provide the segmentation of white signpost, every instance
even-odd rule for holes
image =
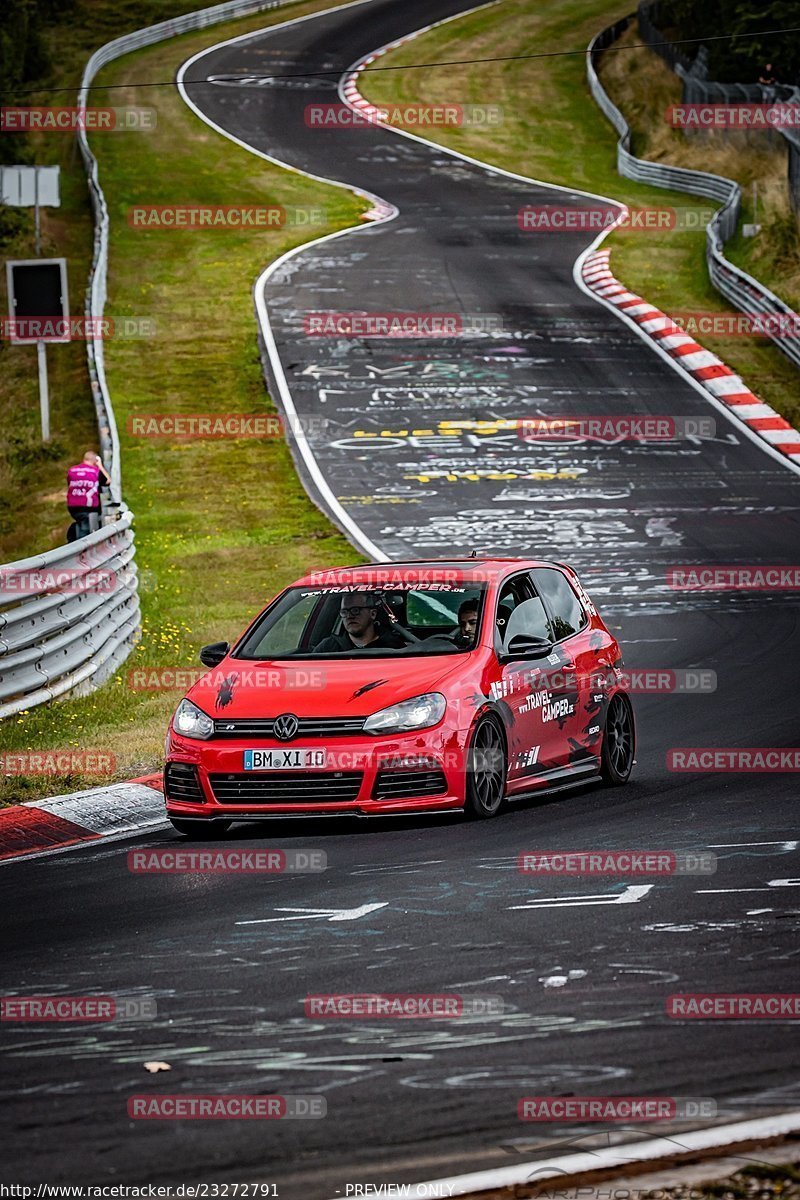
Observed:
[[[12,320],[41,317],[63,317],[67,319],[65,336],[30,337],[16,336],[12,326],[11,342],[17,344],[37,342],[37,353],[42,441],[50,441],[49,396],[45,342],[50,341],[69,341],[66,259],[40,260],[41,250],[40,207],[60,207],[59,166],[10,165],[0,167],[0,204],[18,207],[33,207],[35,216],[35,259],[7,263],[9,314]],[[48,304],[57,305],[49,311],[44,311]],[[37,265],[43,269],[37,272]]]
[[[40,242],[40,210],[41,206],[60,207],[59,175],[61,169],[57,166],[40,166],[13,165],[0,167],[0,204],[18,207],[35,207],[35,252],[37,256],[41,253]]]
[[[42,439],[43,443],[50,441],[49,412],[49,397],[45,343],[70,341],[66,259],[56,259],[8,260],[6,265],[7,275],[9,314],[12,322],[9,340],[12,344],[37,344]],[[43,333],[42,319],[49,319],[54,325],[52,332]],[[60,321],[62,330],[57,329]]]

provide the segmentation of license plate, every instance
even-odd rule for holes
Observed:
[[[327,758],[326,749],[294,747],[285,749],[253,749],[244,751],[244,770],[294,770],[325,769]]]

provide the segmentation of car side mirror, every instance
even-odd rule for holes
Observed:
[[[541,658],[546,656],[552,651],[553,645],[549,640],[532,635],[518,634],[510,639],[501,656],[503,659],[520,658]]]
[[[204,646],[200,651],[199,656],[200,660],[204,665],[212,668],[218,666],[224,659],[227,655],[230,649],[229,643],[225,642],[218,642]]]

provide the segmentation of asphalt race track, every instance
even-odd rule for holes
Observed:
[[[627,667],[713,669],[718,683],[713,693],[636,696],[640,743],[634,781],[619,792],[587,790],[523,805],[481,826],[451,818],[339,825],[318,821],[233,829],[224,844],[325,849],[328,871],[298,876],[135,875],[126,868],[130,848],[176,844],[172,830],[11,865],[0,872],[6,941],[2,957],[6,986],[22,994],[99,992],[156,997],[158,1018],[89,1026],[5,1025],[3,1083],[8,1159],[21,1182],[273,1182],[281,1199],[326,1200],[354,1183],[409,1182],[545,1155],[563,1138],[606,1144],[607,1127],[524,1125],[515,1116],[521,1095],[658,1095],[713,1099],[721,1122],[800,1106],[790,1022],[676,1021],[664,1012],[668,994],[796,991],[800,913],[796,775],[676,774],[665,763],[673,746],[788,747],[797,743],[797,594],[683,593],[668,589],[665,571],[680,564],[794,564],[800,551],[800,480],[718,412],[618,319],[576,286],[571,272],[588,236],[522,233],[515,220],[522,204],[592,202],[514,181],[381,129],[321,132],[304,124],[305,105],[338,100],[332,74],[301,88],[196,82],[208,77],[343,70],[365,52],[470,5],[440,0],[376,0],[213,49],[187,70],[187,95],[211,122],[284,163],[375,193],[399,209],[398,218],[304,250],[268,280],[264,298],[299,415],[328,422],[311,444],[320,468],[349,518],[390,557],[493,551],[572,562],[624,643]],[[508,431],[440,437],[441,422],[594,413],[715,417],[716,436],[666,444],[530,445]],[[526,878],[514,868],[519,851],[545,848],[711,850],[719,859],[716,875],[658,878],[632,894],[627,880]],[[301,1121],[132,1121],[125,1112],[129,1095],[161,1093],[322,1093],[328,1117]],[[380,991],[502,996],[504,1014],[447,1021],[311,1020],[303,1014],[308,993]],[[324,310],[424,311],[500,316],[503,335],[399,341],[307,337],[303,315]],[[414,430],[374,447],[354,434]],[[333,913],[380,905],[349,920],[330,920]],[[172,1071],[150,1076],[142,1066],[155,1059]],[[634,1140],[650,1132],[642,1125],[619,1135]]]

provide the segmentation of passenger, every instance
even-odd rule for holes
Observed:
[[[340,609],[344,630],[342,634],[330,635],[314,647],[315,651],[323,653],[343,652],[363,648],[401,648],[406,644],[403,638],[389,630],[383,633],[377,626],[378,604],[374,596],[369,593],[360,593],[354,592],[342,597]]]
[[[458,610],[459,631],[454,640],[461,649],[471,647],[474,641],[477,627],[478,605],[477,599],[468,599],[461,604]]]

